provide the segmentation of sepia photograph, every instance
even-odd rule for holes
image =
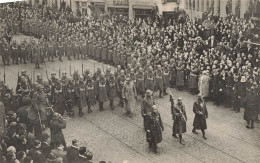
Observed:
[[[260,36],[260,0],[0,0],[0,163],[256,163],[260,162]]]

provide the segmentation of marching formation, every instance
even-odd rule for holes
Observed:
[[[197,20],[187,19],[183,24],[172,18],[168,20],[158,16],[132,20],[122,16],[113,16],[106,18],[95,18],[90,16],[78,17],[67,11],[62,11],[58,13],[53,9],[36,5],[32,6],[22,2],[13,6],[2,5],[0,9],[2,22],[6,24],[7,28],[6,34],[0,38],[0,51],[4,66],[29,62],[34,63],[36,68],[46,61],[54,61],[57,57],[61,63],[66,56],[68,60],[77,59],[91,59],[108,64],[116,68],[97,67],[93,74],[88,68],[80,73],[76,68],[73,73],[62,72],[60,79],[53,71],[49,79],[47,70],[46,72],[47,80],[44,80],[41,74],[37,74],[36,81],[32,82],[24,69],[19,76],[15,92],[4,82],[0,82],[1,100],[11,120],[8,124],[9,137],[14,138],[17,134],[11,128],[17,125],[11,122],[22,122],[26,127],[26,133],[34,132],[35,138],[40,138],[44,132],[44,127],[49,127],[51,131],[51,147],[59,149],[66,145],[62,131],[67,125],[62,117],[66,112],[70,117],[75,115],[74,109],[78,107],[78,113],[80,117],[84,116],[83,108],[88,107],[87,113],[91,114],[94,105],[99,105],[99,111],[105,110],[104,103],[108,102],[111,110],[115,108],[115,99],[119,98],[119,105],[124,108],[127,116],[132,117],[136,108],[135,104],[138,97],[142,98],[141,110],[148,143],[150,148],[157,154],[157,144],[162,141],[162,132],[164,128],[160,114],[156,107],[153,95],[158,92],[160,98],[168,94],[167,88],[187,89],[193,94],[198,94],[198,100],[194,102],[193,111],[195,115],[192,132],[197,135],[197,130],[201,130],[204,140],[207,127],[206,120],[208,116],[205,100],[213,100],[216,105],[223,104],[227,106],[232,106],[235,111],[239,113],[241,107],[245,108],[244,118],[247,122],[246,128],[253,129],[259,112],[259,103],[260,89],[259,85],[260,73],[259,63],[260,51],[251,41],[259,37],[255,31],[255,26],[253,22],[229,16],[225,18],[210,17],[201,23]],[[181,97],[177,98],[177,104],[170,93],[171,111],[173,122],[172,137],[179,138],[179,142],[183,145],[182,133],[186,133],[186,122],[188,118]],[[20,32],[31,36],[31,40],[23,40],[19,43],[11,40],[10,31]],[[86,149],[81,148],[83,152],[76,155],[90,160]],[[34,148],[38,149],[40,143],[34,139]],[[19,19],[19,24],[11,23],[13,19]],[[14,155],[10,154],[7,159],[13,160]],[[50,158],[56,158],[50,151]],[[16,15],[18,8],[20,15]],[[15,117],[17,113],[19,120]],[[9,146],[13,144],[9,142]]]

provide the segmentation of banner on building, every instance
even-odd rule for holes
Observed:
[[[0,3],[15,2],[18,1],[25,1],[23,0],[0,0]]]
[[[128,5],[129,4],[129,0],[113,0],[113,5]]]

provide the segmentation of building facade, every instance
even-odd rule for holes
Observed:
[[[66,6],[71,6],[72,11],[76,12],[78,10],[84,14],[92,15],[93,13],[97,15],[104,13],[111,15],[115,14],[128,16],[130,19],[142,17],[146,17],[152,13],[155,8],[159,15],[165,16],[173,14],[173,13],[177,8],[184,9],[191,19],[197,17],[202,18],[204,12],[211,12],[215,15],[219,14],[221,17],[225,17],[229,13],[237,16],[238,17],[243,18],[249,15],[251,16],[260,18],[260,0],[37,0],[40,4],[41,2],[46,1],[46,4],[50,6],[56,5],[60,8],[61,3],[65,1]],[[34,4],[36,0],[32,0]]]
[[[259,0],[182,0],[181,6],[186,12],[189,16],[191,18],[199,17],[201,18],[204,12],[213,12],[214,15],[220,14],[221,17],[225,17],[228,13],[236,16],[240,18],[244,18],[248,14],[252,16],[254,16],[253,12],[256,13],[258,12],[256,11],[260,11],[259,4]]]

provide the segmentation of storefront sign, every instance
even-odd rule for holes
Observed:
[[[130,0],[113,0],[113,5],[128,5],[129,1]]]

